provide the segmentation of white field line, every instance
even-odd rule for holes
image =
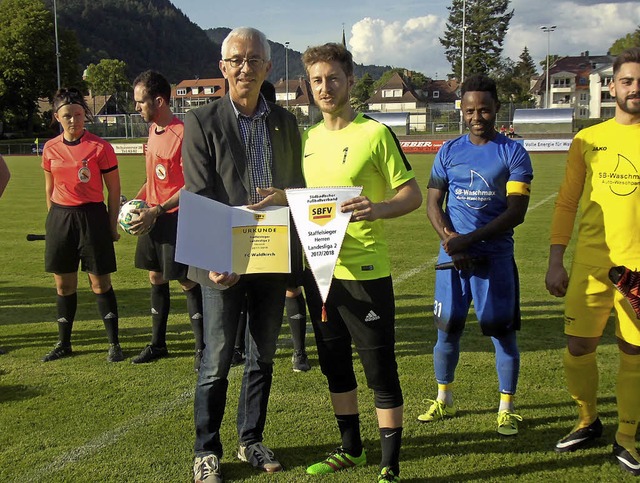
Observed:
[[[544,204],[550,200],[555,199],[559,193],[555,192],[545,198],[534,205],[528,208],[528,212],[533,210]]]
[[[429,267],[433,267],[437,260],[437,256],[426,262],[403,273],[396,277],[393,277],[393,281],[394,285],[402,283],[410,279],[414,276],[420,273]],[[556,191],[534,205],[529,207],[527,211],[528,212],[532,211],[558,196]]]
[[[396,277],[393,277],[393,281],[394,285],[400,284],[407,280],[411,279],[414,276],[422,272],[429,267],[433,267],[437,260],[437,256],[426,262],[425,262],[418,266],[403,273]]]
[[[19,481],[47,481],[49,476],[53,473],[61,471],[71,464],[92,456],[105,448],[114,444],[131,430],[140,427],[148,425],[151,421],[166,415],[170,411],[176,408],[181,407],[190,400],[193,400],[194,393],[193,390],[182,393],[176,400],[167,402],[163,405],[150,410],[141,415],[131,419],[120,426],[105,432],[93,439],[80,446],[66,452],[57,457],[47,465],[43,467],[35,469],[32,473],[21,476]]]
[[[47,465],[21,477],[19,481],[45,481],[47,476],[64,469],[69,465],[88,457],[115,443],[132,429],[145,425],[151,421],[164,415],[169,411],[184,404],[188,400],[193,398],[193,390],[182,393],[176,400],[171,401],[144,414],[133,418],[121,426],[106,432],[78,447],[60,455]],[[405,272],[394,278],[394,284],[402,283],[435,264],[437,257],[433,258],[412,269]],[[555,197],[558,193],[554,193],[533,206],[527,210],[532,211]]]

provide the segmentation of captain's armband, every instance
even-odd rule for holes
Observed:
[[[507,196],[512,195],[519,195],[530,196],[530,184],[528,183],[517,181],[508,181],[506,186],[507,190]]]

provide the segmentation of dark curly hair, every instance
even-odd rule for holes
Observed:
[[[464,80],[461,89],[461,97],[463,97],[466,92],[478,91],[490,93],[492,98],[497,102],[499,102],[498,97],[496,84],[494,80],[484,74],[475,74]]]

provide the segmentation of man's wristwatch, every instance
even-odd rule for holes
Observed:
[[[162,204],[158,204],[157,207],[159,211],[159,215],[163,214],[167,212],[167,210]]]

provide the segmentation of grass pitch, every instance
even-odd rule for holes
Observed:
[[[167,338],[170,357],[150,364],[106,363],[106,336],[85,277],[80,277],[78,309],[73,335],[74,357],[45,364],[39,360],[56,342],[54,279],[43,271],[43,242],[26,242],[26,233],[43,233],[45,216],[44,183],[38,157],[7,157],[13,177],[0,203],[3,224],[0,236],[0,345],[9,353],[0,357],[0,482],[36,481],[63,482],[191,481],[193,434],[193,342],[184,298],[177,285],[172,284],[172,307]],[[403,482],[488,481],[633,481],[619,470],[610,450],[616,427],[615,386],[618,358],[611,326],[599,347],[601,382],[600,413],[606,428],[600,444],[576,454],[555,455],[552,445],[574,425],[575,410],[566,390],[561,363],[563,346],[562,301],[549,296],[544,288],[548,246],[548,231],[553,203],[564,169],[564,155],[533,155],[535,176],[529,212],[525,223],[516,229],[516,253],[521,279],[523,323],[519,338],[522,355],[521,375],[516,403],[523,420],[518,437],[505,439],[496,433],[497,389],[492,343],[481,334],[473,316],[469,317],[454,391],[460,416],[432,424],[419,424],[415,417],[426,409],[423,399],[435,397],[432,357],[435,335],[431,315],[435,259],[439,243],[426,218],[424,207],[406,217],[385,222],[390,243],[397,308],[397,356],[405,398],[405,422],[401,461]],[[273,475],[260,474],[236,458],[235,412],[242,369],[231,370],[228,405],[221,432],[226,453],[221,463],[227,481],[300,482],[319,480],[305,475],[305,468],[339,445],[339,436],[329,402],[325,379],[319,372],[312,334],[306,340],[313,369],[307,373],[292,373],[289,331],[285,322],[279,342],[265,441],[275,452],[287,471]],[[133,267],[135,238],[124,234],[116,246],[119,271],[112,277],[119,303],[122,347],[128,359],[138,353],[150,339],[149,285],[146,273]],[[357,361],[363,439],[370,458],[367,466],[321,479],[328,482],[375,482],[380,454],[373,399]],[[123,194],[132,199],[144,180],[144,162],[141,156],[119,156]],[[410,156],[420,185],[425,189],[433,155]]]

